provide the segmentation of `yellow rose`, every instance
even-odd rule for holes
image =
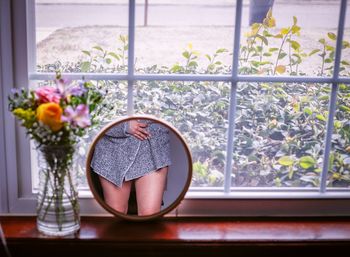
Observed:
[[[49,103],[44,103],[40,105],[37,109],[37,119],[43,123],[44,124],[50,127],[51,130],[55,132],[61,129],[63,125],[62,120],[61,122],[62,108],[56,103],[51,103],[53,102]]]

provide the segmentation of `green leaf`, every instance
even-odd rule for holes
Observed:
[[[82,62],[81,67],[81,71],[83,72],[87,72],[91,69],[90,68],[91,63],[89,62]]]
[[[326,45],[326,50],[329,51],[333,51],[336,49],[332,46],[328,45]]]
[[[318,100],[329,100],[329,95],[322,95],[324,96],[320,96],[319,95]]]
[[[109,52],[108,55],[109,55],[115,58],[115,59],[120,60],[120,59],[119,55],[113,52]]]
[[[283,38],[283,35],[281,34],[277,34],[273,36],[276,38]]]
[[[191,58],[190,57],[190,53],[187,51],[185,51],[181,54],[187,59]]]
[[[344,60],[345,61],[341,61],[341,64],[346,65],[348,65],[346,66],[350,65],[350,63]]]
[[[216,51],[217,54],[221,53],[228,52],[228,50],[224,48],[221,48]]]
[[[281,52],[278,57],[278,59],[282,59],[286,56],[288,55],[284,52]]]
[[[211,61],[211,57],[207,54],[205,55],[209,61]]]
[[[320,39],[319,38],[319,42],[324,45],[325,43],[326,45],[326,42],[324,38]]]
[[[307,55],[311,56],[318,52],[320,52],[320,49],[315,49],[313,50]]]
[[[291,156],[283,156],[278,159],[278,163],[284,166],[289,166],[293,165],[294,161]]]
[[[298,50],[300,47],[300,45],[297,41],[291,40],[291,45],[294,50]]]
[[[107,58],[105,59],[107,64],[111,64],[112,60],[109,58]]]
[[[191,66],[194,67],[198,66],[198,63],[196,61],[192,61],[188,63],[188,66],[191,67]]]
[[[260,41],[261,39],[262,41],[265,45],[268,45],[268,41],[267,38],[258,34],[256,35],[258,39],[259,37]]]
[[[347,41],[343,41],[342,44],[342,49],[349,48],[350,48],[350,43]]]
[[[295,16],[293,16],[293,24],[296,25],[297,23],[297,17]]]
[[[324,121],[326,121],[326,118],[321,114],[317,114],[315,117],[319,120]]]
[[[92,47],[95,49],[103,52],[104,50],[101,48],[103,47],[97,46]]]
[[[269,52],[274,52],[280,49],[278,48],[269,48]]]
[[[334,126],[337,130],[338,129],[342,127],[342,123],[340,121],[336,120],[334,122]]]
[[[327,35],[331,40],[336,40],[337,37],[335,36],[337,35],[331,32],[328,32]]]
[[[89,51],[83,50],[82,52],[87,55],[90,56],[91,56],[91,53]]]
[[[349,107],[344,105],[340,105],[339,108],[339,109],[343,111],[350,112],[350,108]]]
[[[312,156],[304,156],[299,159],[299,164],[302,168],[307,169],[313,167],[316,163],[316,162]]]
[[[313,115],[311,114],[313,113],[311,109],[307,107],[304,107],[303,111],[305,111],[303,112],[309,115]]]

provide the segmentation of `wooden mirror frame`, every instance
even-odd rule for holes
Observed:
[[[167,122],[159,119],[153,116],[147,115],[133,115],[119,118],[103,127],[100,132],[96,135],[89,148],[86,163],[86,175],[90,189],[94,197],[99,204],[107,211],[116,216],[126,220],[135,221],[144,221],[156,219],[161,217],[167,213],[171,211],[179,205],[187,191],[191,183],[192,177],[192,156],[188,146],[184,139],[180,133],[177,129]],[[161,124],[165,126],[172,131],[182,144],[185,150],[186,155],[188,162],[188,170],[187,179],[185,184],[181,192],[173,203],[172,203],[167,207],[159,212],[151,215],[142,216],[132,215],[125,214],[117,211],[111,207],[101,198],[100,193],[96,190],[94,181],[93,180],[91,174],[92,171],[90,165],[93,155],[96,143],[101,139],[108,130],[119,123],[128,121],[135,119],[147,119]]]

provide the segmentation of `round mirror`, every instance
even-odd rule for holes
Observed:
[[[119,119],[110,123],[99,132],[93,141],[88,152],[86,167],[88,183],[95,198],[107,211],[119,217],[130,220],[147,220],[160,217],[174,209],[183,198],[191,182],[192,174],[192,157],[188,146],[178,130],[168,123],[151,116],[139,116],[135,115]]]

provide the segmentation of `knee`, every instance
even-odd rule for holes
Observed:
[[[138,216],[146,216],[155,214],[159,212],[160,212],[160,208],[158,207],[149,207],[145,208],[140,208],[138,211]]]
[[[121,213],[123,214],[127,214],[128,208],[128,204],[126,203],[117,202],[115,201],[106,199],[106,203],[112,208],[116,211]]]

